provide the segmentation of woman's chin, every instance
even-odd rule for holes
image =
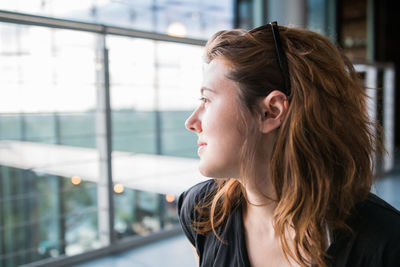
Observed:
[[[200,161],[199,167],[198,169],[202,176],[212,178],[228,178],[235,177],[232,172],[224,168],[217,168],[217,166],[210,166],[210,165]]]
[[[199,166],[199,171],[201,174],[202,175],[205,177],[214,178],[214,176],[213,176],[211,171],[209,170],[210,169],[203,166],[202,166],[201,162]]]
[[[217,171],[217,168],[208,162],[203,158],[204,159],[200,159],[200,163],[198,168],[200,173],[205,177],[213,178],[218,177],[219,171]]]

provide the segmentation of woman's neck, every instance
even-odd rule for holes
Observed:
[[[244,222],[248,226],[260,228],[269,229],[268,232],[273,231],[273,216],[276,206],[275,195],[273,187],[268,175],[264,174],[263,176],[257,176],[259,177],[263,177],[265,178],[258,181],[254,180],[246,182],[244,185],[246,194],[246,202],[242,209]]]

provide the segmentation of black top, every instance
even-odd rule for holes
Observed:
[[[344,266],[353,267],[400,267],[400,212],[378,197],[371,193],[366,200],[357,204],[346,222],[354,231],[353,235],[343,231],[336,231],[332,233],[333,240],[326,253],[332,258],[328,262],[329,266],[340,267]],[[192,221],[200,215],[194,210],[195,204],[199,204],[205,196],[217,188],[214,180],[208,180],[192,187],[180,195],[178,202],[178,212],[183,231],[192,245],[196,248],[200,263],[200,267],[250,267],[245,240],[243,223],[240,204],[233,209],[224,229],[217,229],[217,233],[228,243],[221,243],[212,232],[202,235],[195,232],[191,226]]]

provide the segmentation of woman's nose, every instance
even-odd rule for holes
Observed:
[[[185,127],[190,131],[192,131],[196,133],[200,133],[202,130],[201,125],[201,121],[198,116],[197,110],[195,110],[186,121],[185,123]]]

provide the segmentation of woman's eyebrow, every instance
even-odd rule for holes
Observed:
[[[206,87],[202,86],[204,87],[201,87],[200,91],[202,95],[204,92],[205,91],[209,91],[213,93],[216,93],[216,91],[210,88]]]

